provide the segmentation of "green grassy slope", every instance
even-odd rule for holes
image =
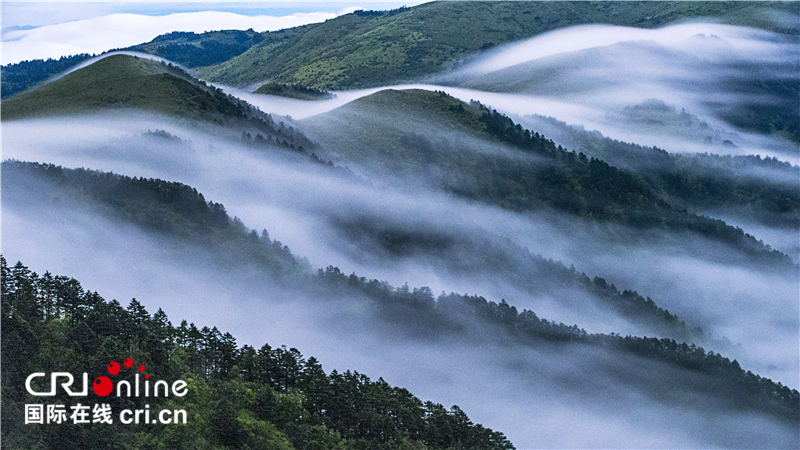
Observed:
[[[464,103],[455,98],[424,90],[396,90],[386,89],[348,103],[330,112],[302,120],[301,124],[318,138],[328,143],[330,148],[349,160],[377,168],[390,169],[384,164],[405,166],[410,161],[424,162],[424,150],[405,142],[405,137],[412,133],[424,135],[426,130],[443,129],[471,134],[477,137],[485,136],[485,125],[481,123],[478,110],[466,107]],[[411,175],[416,167],[394,167],[396,175]]]
[[[264,40],[240,55],[222,63],[200,69],[198,74],[205,79],[229,85],[246,86],[272,81],[329,89],[350,89],[414,81],[447,69],[470,55],[497,45],[534,36],[558,28],[587,23],[601,23],[648,28],[658,27],[684,19],[699,17],[715,17],[724,22],[741,25],[757,26],[789,33],[797,33],[799,27],[790,23],[778,26],[765,19],[767,10],[799,13],[800,7],[797,3],[701,2],[434,2],[415,7],[383,12],[357,12],[320,23],[264,34]]]
[[[788,34],[800,34],[800,25],[791,17],[800,14],[800,5],[796,2],[436,2],[415,7],[383,12],[373,11],[352,13],[326,22],[271,32],[228,30],[201,33],[173,32],[127,49],[157,55],[191,68],[196,68],[204,78],[225,84],[241,86],[255,85],[270,81],[331,89],[345,89],[416,80],[452,67],[470,55],[497,45],[529,37],[558,28],[587,23],[600,23],[651,28],[690,18],[707,17],[726,23],[757,27]],[[24,62],[2,66],[4,98],[69,67],[71,57],[66,61],[56,60]]]
[[[3,102],[2,120],[6,120],[91,113],[102,111],[140,111],[163,114],[180,119],[227,127],[236,139],[245,132],[249,140],[255,135],[254,145],[275,145],[299,151],[312,150],[317,146],[297,130],[276,124],[271,116],[260,111],[243,101],[193,78],[179,68],[156,61],[125,55],[112,55],[50,83],[14,96]]]
[[[10,98],[3,103],[3,120],[29,117],[87,112],[105,109],[139,108],[187,118],[209,118],[220,119],[225,116],[241,112],[241,107],[224,96],[216,95],[209,89],[195,83],[179,69],[155,61],[123,55],[114,55],[71,73],[58,80]]]

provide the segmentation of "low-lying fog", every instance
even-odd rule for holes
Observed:
[[[617,115],[626,107],[639,104],[653,98],[699,115],[716,127],[733,118],[739,118],[761,107],[780,107],[795,118],[797,114],[786,88],[796,91],[800,73],[800,48],[796,37],[751,28],[709,23],[687,23],[653,30],[599,25],[579,26],[553,31],[519,43],[510,44],[486,53],[464,67],[440,78],[445,83],[495,92],[526,94],[588,108],[591,115],[581,118],[564,116],[560,119],[591,127],[615,138],[647,145],[666,146],[662,134],[680,142],[679,133],[640,133]],[[791,118],[785,117],[785,125],[791,125]],[[547,115],[559,117],[554,110]],[[796,146],[791,156],[797,157]]]
[[[69,119],[43,119],[2,123],[3,159],[44,162],[187,183],[256,230],[264,229],[315,267],[337,266],[344,272],[413,287],[429,286],[435,294],[452,291],[477,295],[535,311],[540,317],[583,327],[592,332],[647,335],[644,329],[588,301],[589,293],[567,289],[541,293],[516,285],[501,271],[478,274],[458,272],[447,263],[454,258],[478,259],[482,256],[452,248],[428,252],[422,243],[412,251],[394,255],[351,229],[354,220],[437,239],[455,236],[469,243],[506,242],[614,283],[619,289],[634,289],[708,334],[699,345],[739,361],[742,367],[796,389],[800,386],[800,278],[794,269],[770,270],[747,263],[741,252],[689,233],[631,230],[618,226],[586,223],[560,214],[544,212],[521,214],[459,199],[410,183],[406,188],[371,178],[354,166],[363,179],[346,178],[284,150],[246,149],[214,130],[151,115],[106,115]],[[797,431],[758,415],[729,412],[709,399],[664,399],[632,385],[671,385],[672,369],[640,360],[621,361],[605,353],[573,348],[573,352],[552,352],[547,349],[476,347],[450,342],[409,341],[370,326],[371,314],[359,298],[326,305],[279,289],[248,269],[221,277],[211,270],[210,256],[98,216],[88,209],[56,208],[3,197],[2,252],[11,265],[20,259],[34,271],[74,276],[87,288],[125,303],[135,296],[152,313],[163,307],[174,323],[184,319],[233,333],[241,344],[287,344],[321,360],[326,370],[356,370],[407,388],[424,400],[460,405],[474,421],[506,433],[517,447],[797,447]],[[786,68],[773,76],[797,78],[796,45],[770,33],[720,25],[692,24],[633,35],[628,29],[614,42],[596,41],[595,29],[570,29],[542,39],[579,43],[577,47],[550,46],[551,54],[520,60],[529,44],[501,48],[487,58],[508,58],[506,71],[534,73],[590,55],[605,70],[634,67],[622,47],[650,63],[631,80],[632,93],[588,69],[575,71],[568,82],[576,92],[550,92],[540,87],[510,93],[476,83],[506,73],[482,70],[479,61],[457,82],[474,82],[479,89],[433,85],[413,86],[445,91],[465,101],[476,99],[516,118],[538,113],[599,131],[609,137],[672,151],[773,155],[798,164],[797,146],[779,137],[743,132],[721,118],[727,104],[771,101],[720,87],[709,92],[719,104],[708,105],[701,90],[726,78],[753,80],[752,64]],[[684,109],[737,146],[708,146],[678,127],[619,121],[619,115],[653,99],[678,111]],[[266,111],[299,119],[327,111],[378,89],[337,93],[335,100],[308,102],[235,92]],[[735,224],[775,247],[797,256],[796,232],[742,223]],[[163,129],[184,141],[141,136],[148,130]]]
[[[798,386],[798,280],[795,273],[780,274],[741,264],[742,254],[696,236],[634,231],[615,226],[599,227],[556,214],[519,214],[455,199],[439,193],[418,190],[411,193],[328,175],[322,166],[243,149],[212,137],[153,117],[136,122],[130,117],[120,117],[117,121],[106,116],[102,121],[55,120],[4,123],[4,158],[45,162],[183,182],[198,189],[207,199],[223,203],[231,216],[237,216],[253,229],[266,228],[272,237],[289,246],[294,254],[308,257],[313,267],[338,266],[343,272],[390,281],[393,285],[430,286],[436,294],[442,291],[483,295],[492,300],[506,299],[510,304],[534,310],[540,317],[585,327],[588,331],[644,334],[632,324],[597,315],[593,307],[584,307],[579,299],[566,304],[564,298],[580,298],[578,293],[565,296],[536,295],[512,285],[503,276],[485,277],[443,270],[442,255],[422,252],[388,258],[384,248],[373,248],[343,231],[341,223],[361,216],[364,221],[434,235],[454,235],[478,242],[486,238],[505,238],[535,254],[561,261],[592,277],[601,276],[621,289],[634,289],[693,325],[702,326],[709,335],[708,341],[698,343],[739,361],[745,368],[793,387]],[[14,225],[14,216],[25,217],[26,207],[4,204],[3,251],[9,260],[21,259],[36,269],[67,274],[112,297],[145,299],[156,292],[117,291],[123,275],[105,277],[106,265],[88,264],[31,238],[31,230],[46,228],[41,234],[68,237],[73,230],[64,223],[49,223],[45,216],[39,224]],[[190,143],[161,143],[157,137],[134,137],[139,133],[160,127]],[[444,257],[474,257],[445,252]],[[85,234],[86,222],[75,226]],[[233,326],[230,331],[238,336],[241,328]],[[216,315],[208,315],[208,321],[215,322]],[[97,250],[108,245],[96,243]],[[634,240],[624,237],[639,234]]]
[[[788,161],[795,165],[800,164],[800,156],[797,151],[797,144],[787,139],[744,131],[711,116],[698,116],[695,110],[688,111],[711,129],[701,136],[697,130],[687,134],[680,125],[628,120],[625,107],[630,109],[655,101],[675,110],[677,115],[684,108],[674,101],[668,103],[658,97],[644,95],[638,102],[625,103],[621,108],[598,100],[585,103],[552,97],[515,93],[501,93],[434,84],[409,84],[350,91],[334,91],[336,98],[329,100],[307,101],[260,94],[254,94],[233,87],[221,86],[225,92],[241,98],[265,111],[297,119],[302,119],[328,112],[359,98],[367,96],[384,89],[422,89],[432,91],[443,91],[465,102],[476,100],[511,117],[517,122],[526,125],[525,117],[534,114],[556,118],[569,124],[581,126],[588,130],[598,130],[604,135],[613,139],[645,146],[655,146],[672,153],[703,152],[738,155],[758,155],[764,157],[777,157],[783,161]],[[735,146],[721,146],[722,140],[730,140]],[[726,138],[712,140],[711,144],[706,143],[706,136]]]
[[[32,23],[13,23],[21,19],[17,16],[26,13],[20,5],[16,5],[9,11],[13,14],[3,20],[4,31],[2,36],[4,51],[2,57],[2,64],[13,64],[25,60],[54,58],[83,53],[100,53],[112,48],[122,48],[147,42],[160,35],[176,31],[203,33],[208,30],[253,29],[260,31],[284,29],[331,19],[342,13],[326,12],[296,13],[284,16],[248,15],[217,11],[197,11],[180,13],[148,15],[124,13],[102,15],[27,28]],[[91,10],[94,5],[84,8],[85,15],[100,14]],[[24,27],[20,29],[4,30],[11,24]],[[51,10],[41,12],[53,14]]]
[[[211,270],[211,255],[142,233],[134,228],[96,216],[93,211],[31,204],[25,205],[4,205],[4,253],[8,259],[21,254],[31,269],[40,273],[47,269],[79,277],[87,289],[97,290],[108,299],[115,297],[125,303],[135,295],[151,313],[162,307],[175,324],[184,318],[201,326],[209,324],[233,333],[241,345],[285,344],[320,359],[325,370],[355,370],[409,389],[420,398],[449,405],[458,404],[475,423],[503,431],[518,448],[632,448],[655,447],[686,448],[792,448],[798,439],[791,427],[755,413],[732,412],[701,392],[678,395],[687,386],[702,385],[703,379],[658,363],[581,347],[531,348],[488,342],[478,347],[449,340],[417,341],[409,336],[376,326],[375,318],[362,299],[307,299],[293,291],[284,291],[247,269],[224,276]]]
[[[800,160],[797,144],[778,134],[769,136],[738,128],[754,111],[778,107],[786,116],[778,126],[791,126],[798,115],[792,101],[797,91],[800,74],[800,45],[794,37],[751,28],[700,22],[671,26],[653,30],[600,25],[578,26],[554,31],[522,42],[509,44],[478,55],[462,68],[431,78],[432,84],[391,86],[396,89],[418,88],[444,91],[465,101],[475,99],[509,115],[521,116],[539,114],[598,131],[611,138],[647,146],[656,146],[671,152],[703,152],[773,156],[798,164]],[[309,102],[255,94],[225,86],[226,91],[243,98],[265,110],[299,119],[324,112],[383,88],[335,92],[337,98],[326,101]],[[630,110],[654,101],[675,110],[676,114],[683,110],[707,126],[709,130],[694,130],[679,123],[661,123],[648,116],[631,121]],[[768,119],[757,115],[747,124],[769,132]],[[730,140],[734,146],[720,146],[722,140]]]
[[[422,89],[432,91],[443,91],[465,102],[476,100],[513,118],[518,122],[523,116],[535,114],[553,117],[571,124],[582,126],[589,130],[597,130],[614,139],[646,146],[655,146],[673,153],[704,152],[723,154],[772,156],[798,164],[800,160],[794,143],[782,138],[743,131],[710,116],[702,116],[701,122],[714,124],[710,134],[722,134],[737,146],[708,145],[697,139],[696,133],[686,136],[670,124],[638,123],[620,119],[625,115],[625,107],[632,107],[654,101],[665,102],[652,96],[644,96],[637,102],[626,103],[620,107],[597,101],[583,103],[560,98],[520,93],[501,93],[435,84],[408,84],[349,91],[334,91],[336,98],[330,100],[308,101],[254,93],[228,86],[220,86],[225,92],[243,99],[265,111],[299,120],[330,111],[359,98],[367,96],[384,89]],[[679,111],[684,108],[672,102],[663,104]]]

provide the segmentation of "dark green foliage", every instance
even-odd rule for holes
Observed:
[[[670,163],[661,170],[640,170],[654,187],[661,189],[674,198],[696,209],[703,208],[713,210],[726,208],[732,210],[734,214],[772,226],[790,228],[800,228],[800,167],[768,157],[763,159],[757,155],[740,156],[703,154],[672,154]]]
[[[727,225],[724,221],[688,212],[673,205],[675,199],[660,194],[659,184],[654,183],[644,174],[612,166],[602,160],[557,147],[553,141],[521,127],[506,116],[475,102],[471,105],[482,111],[481,119],[486,125],[486,132],[503,142],[558,162],[550,164],[507,166],[499,166],[497,161],[485,163],[491,173],[486,175],[491,178],[503,177],[487,192],[465,191],[460,193],[487,200],[514,209],[534,209],[541,200],[556,208],[581,216],[613,221],[639,228],[651,227],[689,230],[736,247],[761,260],[793,264],[788,256],[765,245],[739,228]],[[789,188],[776,187],[767,196],[776,199],[777,210],[782,213],[800,210],[800,198]],[[688,203],[693,199],[695,186],[681,186],[681,178],[671,180],[668,174],[662,178],[679,200]],[[725,203],[723,181],[715,181],[719,191],[702,194]],[[713,174],[709,172],[702,180],[711,181]],[[752,183],[765,184],[756,180]]]
[[[188,377],[196,395],[191,398],[198,427],[177,431],[164,427],[164,439],[171,443],[178,431],[189,446],[240,445],[265,439],[276,446],[338,438],[323,430],[333,430],[355,448],[388,445],[422,436],[430,447],[442,439],[466,441],[478,439],[497,441],[497,435],[479,428],[442,437],[443,430],[456,430],[452,424],[440,427],[441,411],[424,415],[430,422],[421,428],[404,415],[392,414],[392,422],[380,418],[385,411],[398,411],[392,396],[406,397],[405,393],[378,383],[377,390],[390,398],[387,404],[360,404],[355,411],[344,410],[331,417],[327,412],[342,407],[337,402],[325,403],[331,386],[340,386],[348,403],[359,393],[374,386],[358,374],[331,375],[324,381],[316,361],[304,361],[297,351],[265,347],[259,352],[247,347],[237,349],[233,337],[208,328],[199,329],[186,323],[172,330],[163,312],[151,317],[136,300],[125,310],[116,302],[105,302],[96,294],[86,293],[77,281],[46,274],[39,278],[20,264],[3,271],[4,432],[13,443],[17,437],[10,431],[19,426],[19,417],[10,413],[22,408],[13,395],[23,395],[19,379],[34,370],[26,364],[38,364],[45,370],[65,367],[78,372],[89,364],[104,364],[122,351],[167,375]],[[482,297],[443,293],[436,299],[429,288],[393,287],[385,282],[345,274],[332,266],[313,275],[264,231],[260,237],[226,216],[221,205],[206,202],[195,190],[176,183],[128,178],[79,170],[69,171],[53,166],[6,162],[3,170],[4,193],[22,178],[13,171],[25,171],[52,178],[65,195],[87,195],[70,186],[69,178],[79,178],[99,192],[95,199],[112,207],[111,212],[126,214],[140,209],[139,196],[174,220],[158,222],[155,228],[146,215],[127,218],[146,229],[181,234],[182,220],[198,223],[187,228],[200,236],[212,232],[218,249],[230,250],[237,256],[232,267],[241,268],[253,258],[265,258],[262,269],[273,274],[283,268],[284,280],[312,296],[329,301],[368,298],[383,330],[417,339],[454,339],[462,343],[477,340],[530,346],[577,345],[601,348],[691,370],[705,377],[697,389],[724,401],[733,409],[762,411],[793,423],[798,422],[799,393],[740,369],[737,363],[672,340],[588,334],[576,326],[552,323],[527,310],[519,311],[504,301],[495,304]],[[652,308],[668,322],[678,319],[631,291],[619,291],[601,279],[571,273],[588,288],[633,308]],[[40,340],[63,335],[69,351]],[[224,418],[225,426],[205,426],[211,416]],[[242,392],[242,399],[230,403],[231,392]],[[461,424],[466,423],[456,409],[449,411]],[[408,408],[415,415],[420,403],[414,402]],[[305,407],[299,422],[290,418]],[[155,333],[144,338],[138,334],[152,329]],[[142,432],[137,439],[146,439],[152,430]],[[49,357],[49,348],[59,352],[59,357]],[[114,206],[113,197],[125,199]],[[394,431],[376,432],[382,426]],[[361,390],[349,386],[359,382]],[[252,381],[262,387],[248,387]]]
[[[278,241],[270,241],[265,232],[260,236],[253,230],[246,229],[238,218],[229,218],[223,205],[205,200],[202,194],[184,184],[154,179],[135,178],[80,169],[71,170],[52,165],[6,161],[2,166],[4,196],[16,198],[38,194],[44,202],[81,200],[88,201],[101,209],[107,217],[120,221],[134,224],[149,232],[178,238],[214,252],[222,267],[242,261],[253,264],[280,278],[300,276],[310,270],[306,262],[292,256],[288,249]]]
[[[154,131],[149,130],[141,135],[146,136],[155,137],[164,139],[168,141],[172,141],[178,143],[183,143],[184,141],[178,137],[170,133],[165,130],[157,129]]]
[[[772,157],[761,158],[757,155],[720,155],[705,153],[670,153],[655,147],[645,147],[604,137],[597,131],[587,132],[551,118],[538,116],[537,122],[544,125],[566,146],[589,156],[604,160],[617,167],[636,172],[646,179],[653,189],[680,209],[685,208],[696,210],[729,210],[731,214],[772,226],[791,228],[800,227],[800,168]]]
[[[453,67],[457,61],[477,52],[505,43],[527,38],[555,29],[587,23],[600,23],[647,28],[659,27],[687,18],[714,17],[731,24],[759,27],[782,33],[798,34],[798,27],[781,28],[765,18],[775,12],[798,13],[797,5],[791,2],[432,2],[421,6],[384,11],[358,11],[325,22],[271,32],[227,30],[202,33],[174,32],[128,49],[161,56],[188,67],[201,67],[203,78],[224,84],[245,86],[270,80],[328,89],[347,89],[385,85],[417,80]],[[745,114],[728,118],[734,123],[765,131],[783,131],[797,139],[797,125],[773,112],[748,106]],[[14,65],[2,66],[3,76],[3,97],[26,88],[41,80],[27,75],[20,76],[20,83],[6,92],[6,71]],[[43,62],[49,75],[58,73],[77,63],[62,64],[57,61]]]
[[[281,83],[270,82],[259,87],[254,93],[280,96],[305,100],[322,100],[331,99],[336,96],[327,91],[298,85]]]
[[[475,102],[467,105],[442,92],[384,90],[305,122],[312,130],[316,128],[339,154],[371,170],[374,176],[393,177],[395,182],[407,186],[410,180],[465,198],[498,206],[514,211],[535,211],[550,208],[588,220],[617,223],[635,228],[694,232],[742,251],[754,262],[783,265],[794,264],[790,257],[765,245],[740,229],[728,225],[723,221],[697,214],[689,193],[683,198],[670,196],[669,192],[681,193],[677,187],[666,189],[634,169],[613,166],[600,159],[565,149],[537,132],[525,129],[506,116]],[[487,151],[480,145],[417,129],[422,125],[503,143],[510,151]],[[336,126],[351,126],[358,122],[358,128],[344,132]],[[790,208],[796,194],[788,193],[788,203],[780,208]]]
[[[81,448],[68,443],[79,442],[112,448],[149,448],[165,445],[175,448],[246,448],[262,441],[279,448],[393,448],[403,442],[418,442],[429,448],[513,448],[501,434],[472,423],[461,410],[421,401],[405,390],[354,372],[325,374],[316,358],[304,359],[297,349],[237,346],[233,335],[183,322],[174,328],[161,310],[152,316],[134,299],[127,308],[84,290],[76,280],[47,273],[40,277],[19,263],[9,268],[2,259],[2,351],[4,355],[2,429],[4,442],[27,448],[39,440],[47,448]],[[319,272],[319,288],[342,292],[351,291],[369,295],[385,316],[401,327],[448,329],[468,336],[477,324],[484,338],[500,333],[523,345],[586,345],[673,365],[709,378],[699,390],[725,401],[730,410],[761,411],[788,423],[799,422],[800,392],[740,369],[738,363],[698,347],[666,339],[590,334],[576,327],[546,321],[527,310],[520,312],[505,302],[487,302],[483,297],[442,294],[436,301],[428,289],[394,288],[378,281],[343,275],[333,267]],[[22,425],[22,407],[27,400],[23,382],[27,374],[40,371],[98,372],[109,361],[131,356],[160,379],[186,379],[191,392],[183,401],[147,398],[153,409],[186,407],[190,418],[187,426],[137,425],[133,426],[36,428]],[[114,409],[143,407],[144,398],[108,398]],[[71,403],[67,397],[58,400]]]
[[[332,224],[345,235],[350,246],[355,246],[355,258],[362,252],[369,252],[383,259],[426,258],[433,267],[435,272],[444,276],[462,276],[467,273],[474,280],[482,280],[489,283],[499,280],[505,280],[515,287],[537,295],[545,294],[565,288],[577,288],[591,294],[593,299],[598,299],[601,307],[611,309],[621,316],[656,332],[660,335],[687,340],[703,337],[703,331],[698,327],[687,327],[686,323],[658,306],[652,299],[644,297],[634,291],[622,290],[598,277],[591,279],[584,273],[578,273],[574,267],[567,268],[563,263],[546,258],[539,254],[535,255],[509,240],[488,236],[472,239],[455,232],[432,230],[424,227],[418,228],[406,223],[401,226],[372,217],[361,218],[349,215],[333,220]],[[437,263],[432,262],[434,255]]]
[[[359,10],[353,11],[353,14],[357,16],[370,18],[379,17],[388,17],[407,12],[411,10],[411,7],[404,6],[395,9],[387,10]]]
[[[14,64],[3,65],[0,71],[0,88],[1,92],[0,97],[5,98],[14,94],[22,91],[54,75],[65,71],[94,56],[85,53],[71,56],[63,56],[58,59],[36,60],[24,61]]]
[[[721,117],[733,125],[741,129],[766,134],[775,134],[800,144],[800,109],[797,105],[797,100],[800,96],[800,78],[792,77],[781,79],[774,79],[763,75],[753,81],[728,80],[724,81],[734,93],[744,94],[742,102],[735,108],[722,108]],[[771,96],[770,103],[748,99],[757,96]],[[796,60],[792,65],[792,73],[798,73],[800,65]],[[715,106],[722,106],[710,100],[708,104]],[[761,67],[750,68],[755,71],[765,70]]]
[[[258,350],[248,346],[237,347],[234,336],[206,326],[201,329],[184,321],[175,328],[161,310],[151,316],[134,298],[126,309],[115,301],[107,302],[95,293],[85,291],[77,281],[62,276],[36,275],[19,263],[10,269],[2,258],[2,362],[2,438],[5,446],[23,448],[226,448],[387,449],[414,443],[418,448],[441,449],[462,448],[513,449],[502,434],[472,423],[456,405],[448,412],[443,406],[420,400],[407,391],[353,372],[326,374],[315,357],[305,359],[298,350],[265,346]],[[143,365],[158,379],[188,381],[190,394],[183,399],[131,397],[107,397],[115,412],[125,408],[143,408],[145,401],[155,411],[164,408],[186,408],[188,417],[186,426],[146,424],[123,426],[116,419],[112,425],[41,427],[22,424],[24,403],[31,401],[24,387],[28,373],[56,371],[99,373],[110,361],[127,357]],[[53,399],[69,405],[75,402],[66,397]]]
[[[64,196],[74,199],[84,199],[101,206],[107,216],[126,223],[132,223],[147,231],[185,240],[217,253],[217,262],[225,266],[244,262],[254,264],[274,275],[289,280],[303,279],[311,270],[306,262],[295,257],[278,241],[271,241],[267,233],[247,229],[238,219],[229,217],[223,205],[206,200],[201,193],[184,184],[154,179],[134,178],[79,169],[70,170],[53,165],[8,161],[2,164],[3,187],[7,199],[33,195],[43,196],[38,201],[49,203]],[[379,235],[380,240],[362,242],[373,250],[383,248],[393,256],[413,256],[418,252],[446,253],[452,251],[462,255],[481,255],[480,258],[447,257],[455,273],[503,273],[514,285],[539,293],[566,286],[577,287],[593,294],[624,317],[654,328],[665,335],[689,339],[703,335],[701,330],[687,328],[685,323],[635,292],[620,291],[600,278],[592,279],[540,255],[534,255],[510,242],[495,240],[476,245],[469,240],[453,235],[438,235],[432,232],[424,233],[408,229],[397,229],[381,223],[353,220],[337,226],[349,233],[349,239],[359,242]],[[152,135],[170,139],[166,132],[157,129]]]
[[[410,335],[434,337],[437,333],[430,330],[447,330],[465,340],[475,332],[484,338],[509,339],[518,344],[536,346],[557,343],[598,347],[673,365],[710,376],[709,384],[700,389],[722,399],[729,399],[731,408],[766,412],[790,423],[800,425],[800,392],[741,369],[738,363],[694,345],[665,339],[587,333],[576,325],[557,324],[538,317],[533,311],[525,310],[521,312],[503,300],[498,304],[482,297],[442,293],[436,300],[427,288],[409,290],[408,286],[394,288],[383,282],[345,275],[337,268],[331,266],[318,272],[323,288],[333,292],[351,291],[362,293],[374,301],[386,321],[411,330]],[[593,283],[605,290],[605,281],[596,277]],[[622,292],[624,298],[636,295],[630,292]],[[569,351],[567,347],[558,351]]]
[[[232,30],[215,31],[198,34],[191,32],[174,32],[159,36],[149,42],[126,48],[125,50],[144,52],[153,54],[190,68],[215,64],[228,60],[241,54],[263,40],[263,35],[250,29],[246,31]]]

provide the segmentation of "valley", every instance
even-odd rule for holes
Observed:
[[[3,298],[3,354],[3,438],[19,443],[54,442],[59,433],[31,433],[11,415],[26,403],[14,381],[62,344],[87,368],[115,341],[164,370],[198,379],[197,418],[225,411],[230,423],[210,431],[192,426],[183,436],[189,446],[257,448],[268,440],[274,448],[795,448],[800,441],[799,349],[800,335],[800,171],[797,147],[798,29],[782,18],[799,16],[797,4],[686,2],[436,2],[386,11],[360,10],[320,23],[276,31],[176,32],[90,61],[48,81],[27,78],[30,87],[7,96],[3,77],[2,128]],[[246,368],[264,344],[302,350],[291,358],[313,376],[259,391],[271,373]],[[126,323],[137,313],[143,322],[172,319],[160,354],[97,326],[107,320]],[[39,288],[44,272],[65,276],[99,294],[78,296],[80,306],[51,315]],[[351,410],[319,406],[339,398],[322,385],[376,390],[370,425]],[[230,334],[224,356],[207,336],[190,347],[182,337],[188,322]],[[114,430],[143,449],[174,439],[165,429]],[[292,398],[308,419],[296,427],[269,404],[288,405]],[[28,363],[10,350],[27,332],[35,337]],[[459,436],[433,433],[448,420],[460,420]],[[101,439],[93,426],[69,438]],[[409,415],[393,410],[392,395],[399,395]],[[59,334],[88,336],[73,347]],[[156,342],[156,331],[142,329],[139,340]],[[237,402],[225,404],[219,393],[235,391]],[[257,390],[261,404],[247,400],[247,389]],[[4,75],[29,66],[3,66]]]

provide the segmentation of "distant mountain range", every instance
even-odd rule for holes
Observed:
[[[594,156],[564,149],[533,130],[524,129],[510,119],[477,103],[469,105],[441,92],[383,90],[287,128],[254,107],[196,79],[176,66],[133,56],[112,55],[36,89],[14,96],[4,102],[3,120],[107,111],[143,111],[219,126],[234,138],[244,135],[250,143],[265,145],[273,143],[301,152],[316,150],[321,157],[364,168],[368,178],[407,183],[409,179],[464,197],[523,212],[549,207],[581,217],[645,228],[687,229],[727,243],[759,258],[792,261],[740,230],[696,213],[711,208],[747,209],[754,216],[789,226],[797,226],[800,213],[800,189],[780,182],[769,183],[760,178],[741,177],[747,170],[759,170],[759,161],[694,158],[691,163],[662,151],[622,146],[629,156],[619,150],[603,153],[620,162],[643,161],[635,167],[617,168]],[[773,170],[785,172],[784,177],[791,179],[797,168],[777,166]],[[458,146],[448,134],[460,137]]]
[[[178,61],[193,67],[204,66],[197,71],[204,79],[226,85],[253,86],[269,81],[292,83],[326,89],[352,89],[418,81],[451,68],[478,52],[560,28],[576,25],[598,23],[645,28],[654,28],[696,17],[715,17],[727,23],[775,28],[759,17],[770,9],[798,12],[797,5],[785,4],[771,5],[743,2],[724,3],[708,2],[627,2],[623,5],[612,2],[432,2],[420,6],[389,11],[358,11],[322,23],[262,34],[262,39],[240,54],[231,50],[229,59],[210,65],[187,57]],[[188,56],[199,46],[210,45],[209,40],[223,44],[223,34],[203,34],[188,42],[185,35],[166,36],[150,43],[130,48],[169,58],[183,48]],[[780,32],[797,33],[800,29],[796,26]],[[253,40],[242,37],[242,47]]]
[[[799,2],[436,2],[388,11],[356,11],[325,22],[271,32],[228,30],[199,33],[174,32],[119,52],[3,66],[2,116],[6,159],[2,165],[3,209],[11,224],[10,243],[65,259],[82,258],[101,278],[107,274],[91,250],[145,264],[161,259],[176,272],[175,298],[190,304],[243,308],[242,326],[270,328],[288,323],[294,333],[326,338],[340,333],[353,349],[369,348],[378,361],[387,347],[403,349],[395,363],[477,349],[493,359],[415,378],[447,378],[496,365],[527,390],[540,381],[550,391],[536,399],[570,397],[612,418],[605,406],[611,396],[620,396],[619,405],[657,405],[642,417],[660,417],[662,407],[725,425],[695,441],[726,446],[737,439],[728,432],[745,418],[779,431],[768,444],[794,442],[800,417],[798,390],[749,371],[741,356],[781,375],[791,371],[796,306],[791,298],[800,264],[797,246],[782,247],[769,239],[800,230],[800,166],[771,157],[748,153],[761,140],[783,144],[797,138],[799,79],[763,80],[756,74],[736,86],[761,106],[731,105],[728,118],[715,121],[655,98],[605,112],[607,120],[660,136],[677,136],[723,154],[680,152],[680,148],[624,142],[545,115],[508,113],[478,101],[464,101],[439,89],[504,96],[523,103],[559,84],[556,75],[540,83],[547,72],[569,71],[576,55],[537,66],[529,62],[463,79],[436,78],[501,46],[574,25],[599,23],[651,29],[699,17],[772,31],[792,42],[800,36],[800,25],[774,18],[800,17]],[[134,347],[135,335],[161,352],[134,351],[176,375],[197,377],[204,405],[197,417],[223,416],[226,425],[207,430],[198,421],[185,433],[198,447],[279,448],[471,448],[512,448],[505,435],[472,423],[459,408],[426,403],[382,381],[323,372],[315,359],[304,360],[297,350],[238,348],[232,337],[185,324],[173,328],[162,311],[151,317],[135,299],[127,310],[79,288],[78,281],[32,273],[20,263],[12,268],[3,259],[4,397],[3,436],[22,447],[57,442],[59,434],[30,433],[6,411],[20,412],[25,398],[6,373],[13,366],[17,378],[50,355],[75,352],[82,368],[116,345]],[[125,245],[91,244],[79,257],[40,239],[43,229],[57,235],[60,227],[106,234]],[[299,120],[266,110],[273,102],[320,110]],[[208,283],[208,299],[198,300],[181,291],[181,280]],[[296,253],[277,239],[283,232],[312,250]],[[130,128],[85,136],[97,122],[109,127],[128,121]],[[433,80],[450,85],[404,89],[396,84]],[[460,290],[437,295],[419,278]],[[70,435],[108,442],[94,427]],[[127,324],[119,336],[99,329],[116,320]],[[173,436],[166,432],[146,443],[171,446]],[[497,388],[477,373],[473,386]],[[406,284],[382,280],[386,274],[409,278]],[[266,221],[245,224],[233,211]],[[136,266],[113,273],[137,278]],[[763,324],[747,314],[764,309]],[[548,406],[526,403],[513,412]],[[782,101],[760,103],[763,93]],[[322,342],[336,356],[338,343]],[[230,390],[235,403],[217,398]],[[370,87],[367,92],[328,92]],[[224,195],[226,206],[207,199]],[[375,403],[361,396],[376,391]],[[393,394],[404,398],[386,407]],[[138,251],[151,244],[158,252]],[[341,406],[351,396],[360,402]]]
[[[144,231],[165,237],[175,242],[206,249],[213,256],[215,271],[232,266],[242,270],[251,265],[256,266],[262,279],[274,279],[298,291],[327,302],[350,295],[363,296],[369,300],[374,319],[385,323],[383,333],[408,333],[409,339],[462,340],[488,339],[503,343],[510,355],[525,347],[555,346],[563,351],[576,351],[574,347],[598,348],[615,358],[658,362],[679,378],[694,379],[693,383],[670,380],[688,393],[700,392],[737,410],[762,412],[788,424],[798,424],[797,410],[800,406],[800,395],[797,391],[744,371],[737,362],[701,348],[674,340],[588,333],[580,328],[549,321],[528,310],[520,310],[504,301],[498,304],[482,297],[444,293],[435,299],[429,288],[394,287],[378,280],[369,280],[354,274],[347,276],[333,266],[313,272],[306,262],[294,255],[278,241],[271,241],[266,230],[260,235],[228,215],[223,205],[205,199],[202,194],[188,186],[156,179],[138,179],[112,174],[15,161],[3,163],[4,189],[10,202],[17,203],[24,199],[37,205],[54,205],[53,212],[60,208],[84,208],[91,205],[108,218],[133,224]],[[628,312],[650,308],[663,322],[678,325],[677,319],[631,291],[613,292]],[[627,382],[631,389],[659,390],[651,381],[631,379]],[[592,282],[586,279],[587,287],[600,291],[609,289],[604,279],[596,279]],[[23,283],[18,263],[16,283]],[[53,199],[62,196],[69,200],[54,203]],[[21,309],[25,296],[13,305]],[[11,278],[11,271],[4,266],[6,276]]]
[[[782,12],[797,14],[800,8],[795,2],[628,2],[623,5],[615,2],[567,2],[433,2],[410,8],[405,7],[390,11],[358,11],[320,23],[271,32],[226,30],[201,33],[173,32],[127,49],[160,56],[189,68],[197,68],[200,77],[212,82],[242,87],[259,85],[271,81],[328,89],[350,89],[417,81],[451,68],[479,52],[507,43],[531,37],[548,31],[580,24],[605,24],[646,28],[654,28],[693,18],[711,17],[728,24],[757,27],[788,34],[800,34],[800,26],[769,21],[769,16]],[[21,63],[4,66],[3,83],[18,70]]]

